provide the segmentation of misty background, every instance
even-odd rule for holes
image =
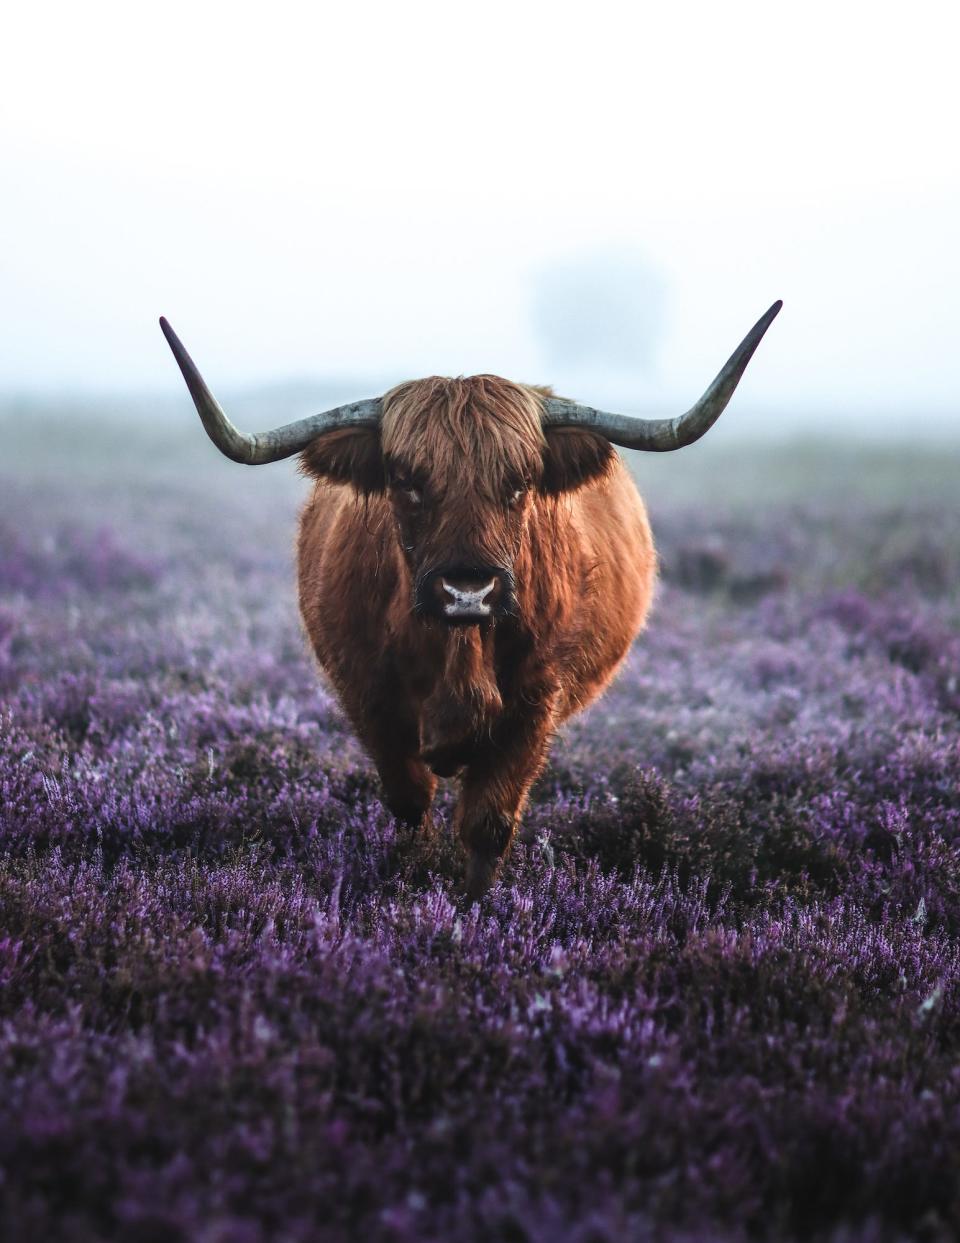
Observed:
[[[711,440],[804,435],[901,440],[955,438],[960,427],[958,93],[947,5],[813,4],[791,9],[766,4],[641,6],[490,3],[480,9],[431,3],[330,6],[166,3],[152,8],[97,0],[84,6],[38,3],[8,12],[0,60],[0,288],[0,408],[14,418],[37,411],[163,418],[173,428],[196,416],[156,322],[165,313],[226,405],[246,426],[270,425],[422,375],[494,372],[620,410],[674,415],[694,402],[752,323],[778,296],[786,302]]]

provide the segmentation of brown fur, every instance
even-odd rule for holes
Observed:
[[[604,690],[646,619],[655,580],[655,552],[645,510],[630,476],[609,443],[585,429],[542,429],[540,415],[545,390],[518,385],[490,375],[459,379],[432,378],[403,385],[385,395],[381,430],[336,431],[318,438],[302,454],[303,469],[318,480],[301,517],[298,550],[301,613],[314,650],[381,777],[387,804],[397,816],[413,824],[426,823],[438,775],[460,774],[461,792],[454,821],[468,852],[468,892],[477,897],[490,883],[515,830],[531,784],[542,768],[554,729]],[[420,573],[457,558],[464,564],[509,565],[516,582],[516,608],[511,616],[458,629],[413,614],[414,585]],[[414,510],[405,498],[411,486],[422,493],[423,503]]]

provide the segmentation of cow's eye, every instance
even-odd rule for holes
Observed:
[[[422,495],[420,491],[413,487],[403,487],[402,494],[407,501],[414,505],[420,505],[422,502]]]
[[[526,492],[526,488],[520,487],[508,494],[507,500],[509,505],[514,506],[518,505],[523,498]]]

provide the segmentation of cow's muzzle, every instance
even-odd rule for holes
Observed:
[[[421,576],[417,583],[415,607],[419,614],[440,619],[452,625],[471,625],[498,618],[512,611],[514,600],[513,578],[510,571],[502,567],[474,565],[448,565],[433,570]]]

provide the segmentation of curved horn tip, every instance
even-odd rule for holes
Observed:
[[[177,336],[166,317],[161,315],[159,318],[159,325],[168,343],[172,348],[175,341],[179,343]]]

